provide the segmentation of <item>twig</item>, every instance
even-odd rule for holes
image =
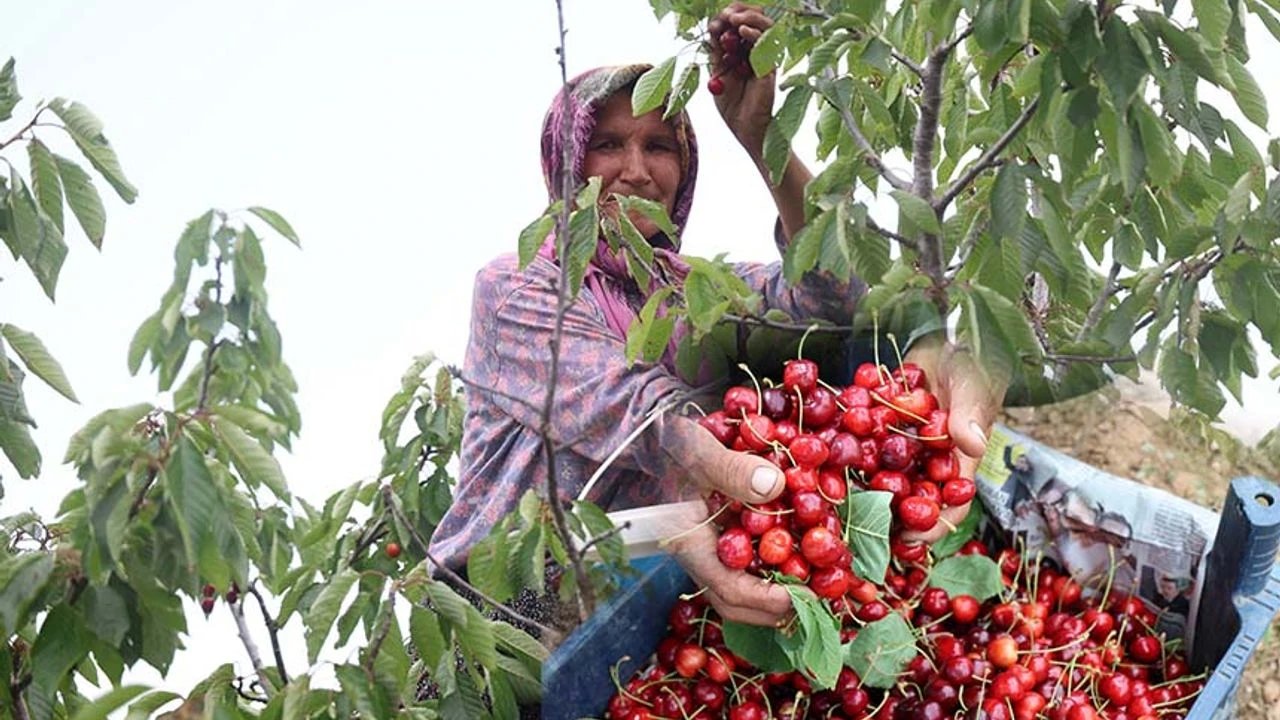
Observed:
[[[27,674],[25,682],[13,682],[10,687],[14,720],[30,720],[30,718],[23,694],[25,687],[29,684],[31,676]]]
[[[386,613],[379,627],[368,648],[365,660],[364,668],[367,674],[372,678],[375,661],[382,646],[389,634],[391,624],[395,617],[394,612],[394,606],[397,593],[397,588],[393,585],[388,593]]]
[[[832,101],[839,113],[845,128],[853,138],[862,154],[863,159],[874,169],[895,189],[909,191],[912,184],[887,167],[881,157],[871,145],[869,141],[861,131],[850,109]],[[827,68],[824,72],[824,77],[833,87],[836,76],[833,69]]]
[[[1088,312],[1085,320],[1075,337],[1075,342],[1082,342],[1099,322],[1109,300],[1116,292],[1118,287],[1117,282],[1119,274],[1122,268],[1121,263],[1113,262],[1101,293]]]
[[[238,676],[232,684],[239,697],[248,701],[265,704],[269,702],[269,697],[255,695],[244,690],[243,685],[244,678]]]
[[[264,623],[267,627],[281,682],[284,686],[289,683],[289,676],[286,670],[278,637],[279,626],[275,618],[269,613],[264,599],[254,584],[250,584],[247,590],[257,601],[263,616]]]
[[[46,108],[43,104],[37,110],[31,120],[24,126],[17,131],[12,137],[0,144],[0,150],[1,150],[20,139],[30,130],[36,125],[39,118]]]
[[[614,527],[596,536],[591,538],[581,547],[580,551],[585,554],[592,546],[609,539],[632,527],[630,521],[626,521],[619,525]]]
[[[904,246],[914,250],[919,251],[919,247],[915,240],[907,237],[883,227],[868,216],[867,221],[868,228],[888,239],[893,240]]]
[[[925,71],[923,67],[896,49],[891,47],[891,57],[918,76],[923,78]]]
[[[249,656],[258,678],[268,699],[273,695],[273,687],[267,675],[256,644],[252,638],[243,612],[242,601],[227,603],[236,623],[239,636]]]
[[[945,54],[950,54],[957,46],[971,35],[974,31],[974,25],[970,24],[954,38],[943,45],[938,49]]]
[[[389,485],[383,485],[381,489],[384,499],[384,503],[401,521],[409,530],[415,543],[421,548],[425,558],[431,562],[439,572],[459,587],[464,588],[512,622],[535,628],[541,632],[544,638],[557,639],[561,637],[560,632],[533,619],[525,616],[502,604],[474,586],[436,558],[429,550],[428,544],[413,524],[409,522],[391,496],[392,491]]]
[[[1086,362],[1099,364],[1136,361],[1137,357],[1133,355],[1101,356],[1096,356],[1065,353],[1046,353],[1042,356],[1046,359],[1057,362]]]
[[[947,190],[935,201],[935,209],[941,212],[982,172],[995,166],[997,156],[1007,147],[1030,120],[1038,107],[1041,98],[1037,97],[1023,109],[1022,113],[1000,138],[983,153],[973,165],[968,168],[962,176],[949,186]]]
[[[388,533],[385,520],[379,519],[373,526],[366,529],[357,541],[348,559],[347,564],[348,567],[353,567],[358,558],[363,554],[366,549],[377,542]]]

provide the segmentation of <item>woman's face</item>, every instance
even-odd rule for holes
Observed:
[[[614,93],[598,111],[596,122],[584,162],[584,177],[600,176],[602,180],[602,198],[614,194],[639,197],[661,203],[670,215],[674,209],[676,191],[681,180],[681,157],[675,130],[662,120],[659,111],[653,111],[637,118],[632,115],[629,92]],[[658,232],[657,226],[636,211],[629,216],[640,232],[647,238]]]

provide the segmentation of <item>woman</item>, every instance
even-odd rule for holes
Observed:
[[[564,499],[573,499],[604,460],[618,448],[626,446],[586,499],[612,510],[671,501],[688,485],[704,490],[716,489],[747,502],[765,502],[784,489],[781,471],[764,458],[727,450],[695,422],[670,412],[652,424],[627,446],[626,440],[654,409],[691,391],[674,370],[674,343],[660,363],[626,363],[625,332],[653,288],[638,289],[621,262],[601,239],[580,294],[565,316],[551,432],[558,442],[557,479]],[[433,537],[432,552],[446,565],[462,565],[468,549],[515,507],[521,494],[543,483],[547,472],[539,426],[551,365],[550,341],[556,320],[558,265],[550,242],[523,271],[512,254],[496,259],[479,272],[475,285],[471,334],[463,371],[469,385],[459,481],[453,503]],[[591,70],[573,81],[570,99],[573,180],[578,184],[596,175],[602,179],[601,199],[616,193],[662,202],[677,227],[684,227],[690,210],[697,172],[697,144],[686,113],[663,122],[660,111],[633,118],[629,91],[648,65]],[[763,161],[763,142],[774,104],[774,76],[755,78],[723,73],[724,90],[715,100],[721,115],[766,180],[780,215],[774,232],[780,251],[803,226],[807,168],[792,154],[780,184],[770,185]],[[682,536],[671,550],[724,618],[769,626],[782,620],[790,610],[789,594],[780,587],[722,566],[716,556],[714,530],[706,526]],[[771,306],[798,318],[822,318],[846,325],[865,286],[861,282],[841,283],[812,271],[796,287],[787,287],[778,263],[736,265],[739,276]],[[557,96],[544,122],[542,149],[544,173],[552,200],[560,197],[562,100]],[[677,255],[678,245],[638,214],[631,219],[655,248],[656,263],[668,280],[681,280],[686,268]],[[771,24],[758,8],[734,3],[719,18],[750,43]],[[986,438],[965,424],[961,448],[979,457]],[[988,424],[990,415],[958,410],[964,399],[953,397],[953,428],[975,417]],[[940,344],[911,356],[936,369],[944,354]],[[712,61],[719,67],[724,55],[713,38]]]

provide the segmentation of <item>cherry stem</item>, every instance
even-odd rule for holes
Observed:
[[[802,335],[797,348],[797,359],[803,359],[803,347],[809,334],[818,328],[818,324],[814,323],[809,326]]]
[[[875,391],[871,391],[870,395],[877,401],[899,413],[907,416],[918,421],[920,424],[928,424],[928,419],[924,418],[896,405],[892,402],[885,398]]]
[[[803,432],[804,413],[803,402],[803,396],[799,388],[794,388],[797,401],[797,426],[798,432]]]
[[[749,367],[744,363],[739,363],[738,367],[747,373],[752,381],[757,393],[757,414],[763,414],[763,402],[762,387],[759,381]]]
[[[682,411],[687,411],[691,407],[695,409],[702,417],[706,417],[708,414],[701,406],[694,401],[690,400],[691,401],[686,401],[682,407]]]
[[[713,513],[709,514],[708,517],[689,528],[681,531],[669,537],[659,540],[658,545],[664,548],[668,546],[672,542],[692,533],[713,522],[717,517],[728,509],[730,503],[726,502]]]

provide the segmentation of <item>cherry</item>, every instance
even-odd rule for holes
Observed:
[[[237,584],[233,581],[225,596],[226,601],[230,604],[234,604],[238,601],[240,589]]]
[[[829,455],[827,459],[828,465],[840,469],[855,465],[861,453],[861,444],[855,436],[847,432],[837,432],[829,445]]]
[[[730,708],[729,715],[729,720],[767,720],[767,714],[764,706],[757,702],[753,701],[746,701]]]
[[[972,479],[960,477],[946,482],[941,489],[941,495],[942,501],[945,505],[955,507],[962,506],[970,502],[976,493],[976,485]]]
[[[882,467],[889,470],[905,470],[915,462],[915,452],[911,444],[910,439],[904,436],[895,434],[885,438],[881,444],[880,455],[880,462]]]
[[[700,609],[689,600],[678,599],[669,613],[668,622],[674,634],[686,636],[692,632],[695,626],[695,622],[701,613]]]
[[[820,493],[827,501],[837,504],[841,503],[847,495],[848,491],[848,485],[845,479],[841,474],[824,470],[819,475],[819,489]]]
[[[385,547],[385,552],[388,557],[392,559],[398,558],[400,555],[402,550],[400,545],[396,542],[392,541],[387,543]]]
[[[842,426],[848,431],[858,437],[866,437],[872,435],[875,426],[871,414],[870,407],[856,406],[847,408],[841,419]]]
[[[713,711],[721,709],[726,699],[726,694],[722,683],[718,683],[708,677],[700,679],[694,686],[692,693],[694,699],[697,704]]]
[[[792,410],[791,395],[780,388],[772,387],[762,390],[761,398],[764,414],[776,421],[782,420],[790,417]]]
[[[928,422],[920,426],[918,435],[925,446],[933,449],[950,450],[953,446],[949,433],[949,414],[947,410],[937,409],[927,414]]]
[[[900,502],[897,509],[897,514],[905,528],[915,531],[929,531],[937,524],[940,514],[940,509],[937,503],[929,498],[910,496]]]
[[[855,370],[854,379],[854,385],[869,390],[874,389],[880,386],[882,378],[881,371],[882,366],[878,366],[869,362],[863,363]]]
[[[801,551],[806,560],[813,566],[818,568],[834,566],[847,550],[837,535],[825,527],[817,526],[808,529],[801,540]]]
[[[764,563],[775,566],[780,565],[793,556],[793,541],[790,531],[782,527],[775,526],[765,531],[760,538],[758,550],[759,557]]]
[[[930,452],[924,459],[925,476],[931,481],[940,485],[959,478],[960,469],[958,460],[953,452]]]
[[[814,468],[808,467],[793,466],[784,470],[784,477],[788,492],[795,493],[817,490],[818,485],[818,474]]]
[[[999,635],[988,644],[986,655],[988,660],[997,668],[1006,669],[1014,666],[1017,662],[1017,655],[1018,649],[1016,641],[1009,635]]]
[[[847,409],[856,407],[869,408],[872,404],[872,399],[868,389],[853,384],[842,389],[838,394],[837,398],[841,406]]]
[[[208,616],[214,608],[216,601],[215,597],[203,597],[200,603],[201,608],[205,615]]]
[[[737,419],[741,418],[747,413],[756,413],[760,408],[760,400],[757,393],[753,388],[745,386],[734,386],[726,390],[723,399],[723,411],[731,418]]]
[[[910,492],[910,482],[906,475],[898,471],[884,470],[873,475],[869,485],[871,490],[889,492],[894,495],[894,504],[900,503],[904,499],[908,497]]]
[[[802,358],[785,361],[783,371],[783,386],[792,392],[798,390],[803,394],[808,394],[817,387],[819,372],[818,366],[814,361]]]
[[[936,397],[923,388],[916,388],[908,392],[896,394],[893,399],[893,404],[907,415],[927,420],[930,413],[938,408]]]
[[[967,625],[973,623],[977,618],[980,608],[980,603],[972,595],[962,594],[951,597],[951,610],[953,618],[958,624]]]
[[[212,597],[216,595],[217,591],[214,585],[210,584],[205,584],[202,589],[202,593],[203,597]]]
[[[740,570],[745,569],[750,565],[753,555],[751,544],[751,536],[748,531],[740,527],[734,527],[725,530],[717,540],[717,556],[724,565],[732,569]]]
[[[835,395],[824,387],[818,386],[804,397],[803,406],[803,412],[804,424],[809,427],[819,427],[832,423],[839,411],[839,407],[836,402]]]
[[[758,452],[769,448],[774,438],[774,423],[767,416],[754,413],[747,413],[739,429],[739,436],[748,449]]]
[[[740,516],[741,527],[753,536],[760,536],[770,529],[778,525],[780,507],[774,500],[754,507],[748,506],[744,508]]]
[[[806,529],[820,524],[828,513],[830,506],[817,491],[801,491],[792,495],[791,500],[795,525],[801,529]]]
[[[1098,684],[1098,690],[1108,701],[1122,707],[1127,706],[1132,698],[1132,688],[1130,678],[1122,674],[1111,674],[1103,677]]]
[[[863,688],[854,686],[840,692],[840,706],[842,711],[850,718],[854,718],[861,717],[863,712],[868,706],[870,699],[869,694]]]
[[[693,643],[685,643],[677,649],[674,662],[675,671],[682,677],[691,678],[698,674],[706,665],[708,657],[705,649]]]
[[[818,467],[825,463],[830,453],[828,445],[817,437],[811,434],[801,434],[791,442],[788,449],[796,464],[805,467]]]
[[[1153,663],[1161,658],[1162,648],[1159,639],[1151,635],[1142,635],[1135,638],[1129,645],[1129,653],[1132,657],[1140,662],[1147,663]]]
[[[738,434],[736,427],[729,422],[729,418],[725,411],[718,410],[698,419],[698,423],[709,431],[723,445],[730,446]]]
[[[846,592],[853,575],[848,569],[839,565],[821,568],[813,572],[808,582],[810,589],[821,598],[830,599],[842,597]]]
[[[935,617],[940,617],[950,611],[950,597],[946,590],[942,588],[933,587],[925,590],[921,597],[920,608],[925,612]]]
[[[798,554],[793,551],[791,555],[779,565],[779,572],[792,577],[796,578],[801,581],[807,581],[810,576],[811,570],[809,563],[801,554]]]
[[[927,381],[927,377],[925,371],[918,364],[908,362],[902,364],[894,373],[895,378],[899,379],[907,389],[912,390],[923,387]]]

